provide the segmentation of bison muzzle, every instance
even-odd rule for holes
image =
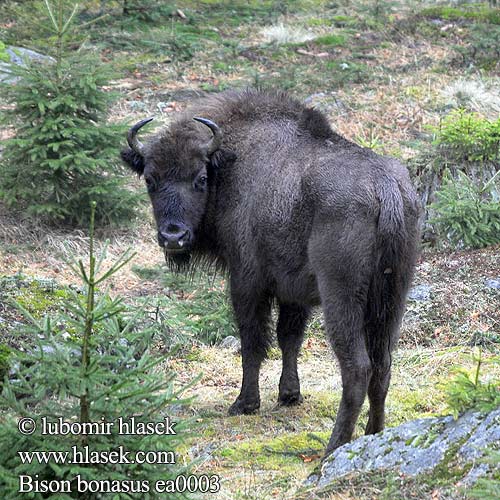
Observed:
[[[181,268],[208,259],[226,268],[229,274],[231,298],[240,332],[243,374],[241,392],[229,410],[230,415],[253,413],[260,407],[259,371],[272,340],[269,323],[273,303],[280,307],[276,329],[283,364],[279,387],[279,402],[285,406],[302,402],[296,362],[312,306],[322,304],[327,335],[340,365],[343,388],[336,422],[326,450],[326,455],[350,440],[366,394],[370,401],[367,435],[383,430],[385,402],[391,374],[391,353],[398,338],[401,319],[417,253],[419,204],[405,167],[392,158],[382,157],[335,134],[323,114],[279,92],[251,90],[231,91],[200,100],[144,146],[137,138],[138,130],[150,120],[139,121],[128,133],[129,148],[122,151],[122,160],[145,179],[157,224],[159,245],[163,247],[168,261]]]

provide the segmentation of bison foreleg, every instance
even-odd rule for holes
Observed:
[[[255,412],[260,406],[259,383],[259,373],[262,362],[265,358],[271,342],[268,326],[270,315],[271,303],[268,297],[255,294],[242,294],[232,280],[231,295],[236,318],[240,330],[243,376],[241,391],[238,397],[229,410],[229,415],[249,414]]]
[[[277,329],[278,342],[282,353],[282,360],[283,364],[282,373],[279,384],[279,395],[278,402],[283,405],[288,406],[301,403],[303,399],[300,393],[300,384],[297,369],[297,359],[303,339],[304,331],[308,319],[309,309],[298,305],[281,304],[280,307]]]

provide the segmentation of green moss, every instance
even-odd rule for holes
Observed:
[[[406,446],[410,446],[417,447],[422,449],[429,448],[431,445],[440,435],[445,424],[438,424],[433,426],[429,429],[425,435],[417,435],[412,437],[405,441]]]
[[[313,406],[312,412],[318,417],[327,418],[331,418],[335,413],[338,404],[340,400],[340,391],[334,392],[316,392],[312,393],[309,400]]]
[[[7,62],[11,59],[10,58],[6,50],[6,48],[5,44],[1,41],[0,42],[0,61]]]
[[[341,34],[329,34],[317,38],[313,41],[318,45],[331,46],[345,46],[346,42],[346,37]]]
[[[358,25],[358,21],[356,18],[348,16],[342,15],[336,15],[331,18],[335,26],[342,27],[346,26],[353,27],[357,26]]]
[[[296,470],[297,464],[303,463],[305,457],[310,457],[322,454],[323,450],[322,441],[328,439],[330,433],[318,433],[314,434],[304,432],[302,433],[284,435],[270,440],[256,439],[252,439],[224,448],[218,452],[218,455],[228,461],[234,462],[244,467],[257,466],[267,470],[272,470],[291,471]]]
[[[423,9],[421,13],[424,17],[445,19],[450,21],[471,20],[484,22],[494,24],[500,24],[500,9],[489,8],[485,6],[480,5],[478,6],[471,6],[468,8],[458,8],[446,6],[436,6]]]
[[[326,26],[331,25],[331,21],[329,19],[323,18],[311,18],[309,19],[308,19],[306,24],[309,26]]]
[[[393,426],[399,425],[409,420],[425,417],[432,415],[439,411],[444,405],[445,394],[438,393],[435,389],[433,384],[425,385],[418,387],[412,384],[404,386],[393,384],[389,392],[387,406],[387,420],[388,425]],[[397,376],[395,373],[394,377],[395,381]]]
[[[451,484],[456,482],[464,476],[469,471],[473,464],[469,464],[464,466],[457,463],[457,452],[468,439],[470,435],[467,435],[452,446],[447,450],[442,460],[428,477],[427,481],[431,484],[435,485],[438,484]]]
[[[14,309],[14,302],[18,304],[29,312],[34,318],[39,319],[43,317],[48,311],[54,310],[61,306],[62,302],[69,297],[70,293],[68,289],[61,287],[52,281],[33,278],[20,275],[0,277],[0,298],[7,303],[11,302]]]
[[[25,284],[19,288],[19,294],[15,297],[15,301],[37,319],[43,317],[49,310],[53,310],[60,306],[63,300],[68,297],[68,292],[62,289],[56,290],[53,284],[45,284],[35,280],[25,282]]]

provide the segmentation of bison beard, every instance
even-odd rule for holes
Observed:
[[[177,272],[188,271],[190,267],[191,261],[191,255],[188,251],[175,253],[167,252],[166,249],[164,253],[165,255],[165,260],[168,266],[172,271]]]
[[[230,277],[231,297],[241,337],[243,376],[241,392],[229,410],[229,414],[250,414],[260,407],[259,370],[272,340],[270,325],[272,303],[280,308],[276,332],[283,359],[278,401],[285,406],[302,402],[297,366],[297,359],[311,307],[322,304],[327,334],[340,365],[343,386],[341,402],[326,454],[350,440],[364,400],[368,394],[370,405],[366,434],[383,430],[385,399],[389,388],[392,351],[397,341],[404,305],[417,254],[419,206],[406,169],[400,163],[353,144],[333,132],[322,113],[306,107],[282,93],[251,90],[226,92],[199,101],[144,146],[137,138],[138,130],[150,120],[143,120],[130,129],[127,139],[130,147],[122,152],[122,160],[146,180],[158,229],[159,244],[165,248],[166,261],[178,271],[212,261],[226,269]]]

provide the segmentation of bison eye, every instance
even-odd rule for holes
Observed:
[[[197,177],[194,183],[194,189],[200,192],[201,192],[205,191],[207,184],[207,176],[205,175],[199,175],[201,176]]]
[[[149,193],[153,192],[156,188],[156,183],[154,179],[154,178],[148,176],[148,177],[145,178],[147,189]]]

